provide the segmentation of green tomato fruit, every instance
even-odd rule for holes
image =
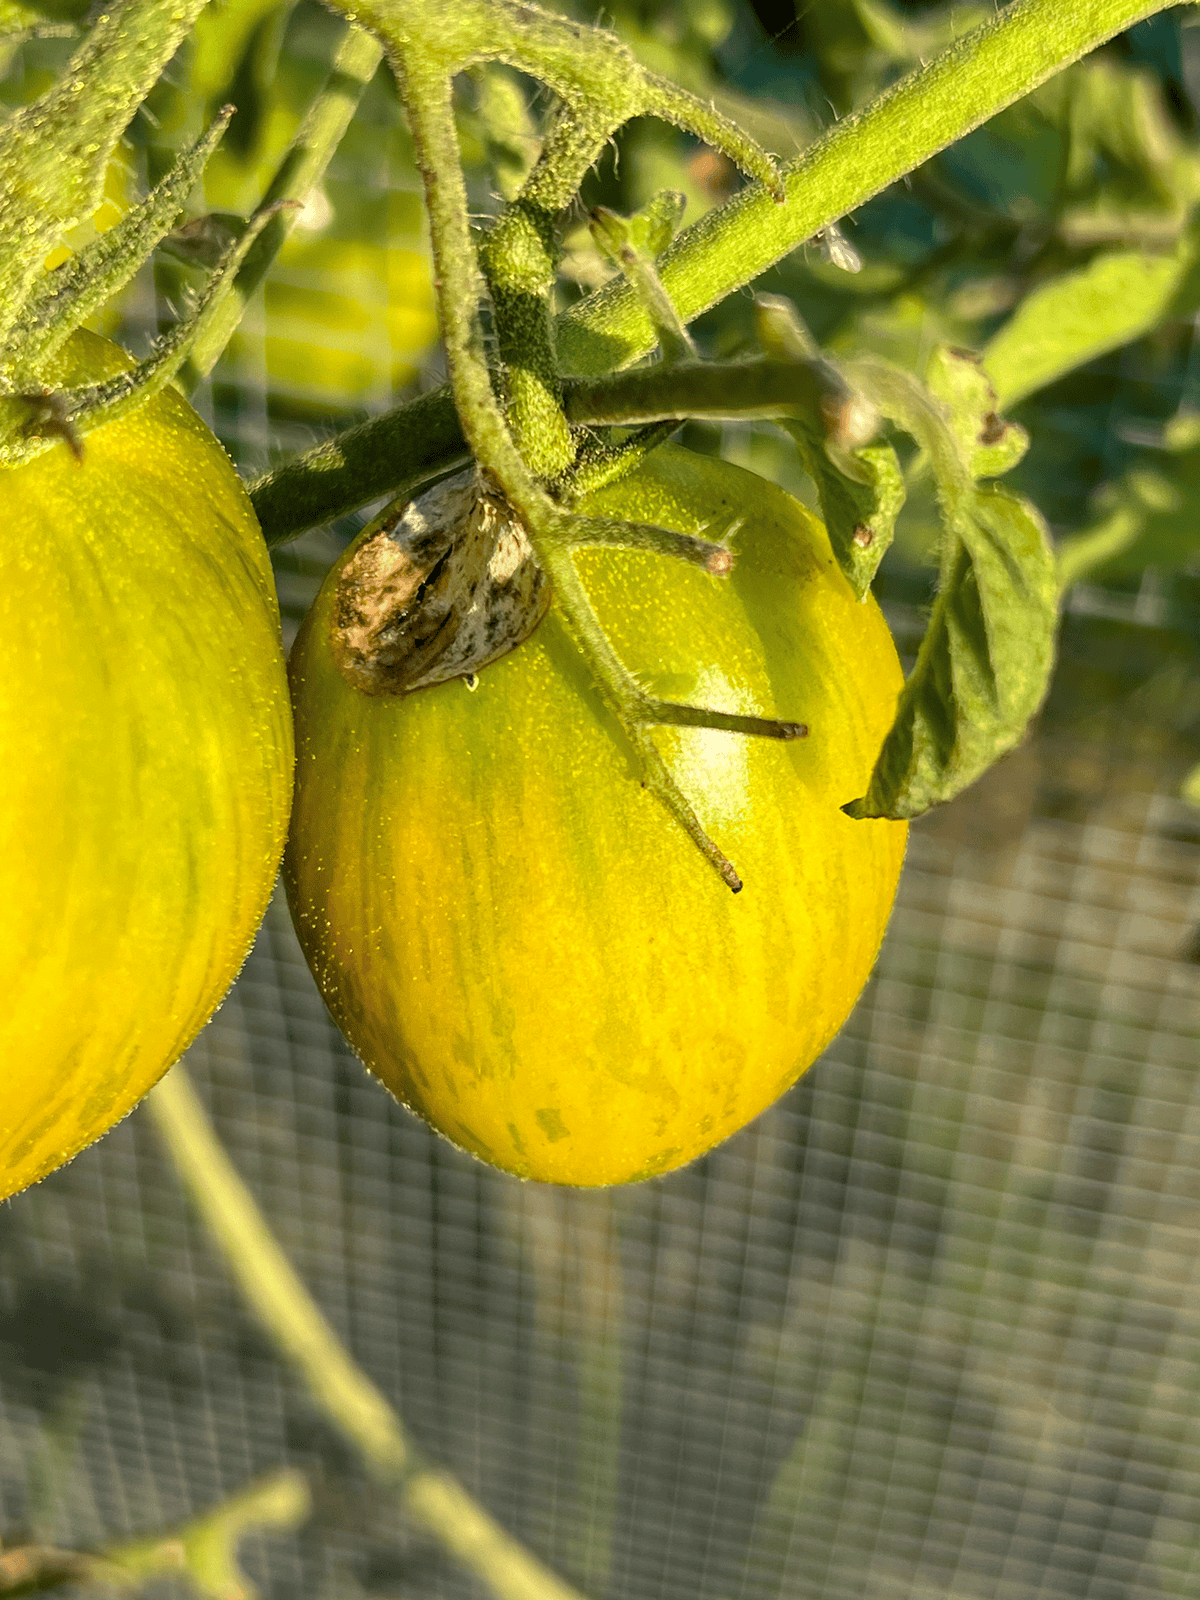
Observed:
[[[272,888],[286,832],[292,762],[292,739],[277,609],[267,552],[241,482],[216,438],[170,388],[126,418],[88,434],[81,462],[60,442],[25,466],[0,472],[4,543],[0,563],[0,948],[7,984],[0,1020],[0,1195],[9,1195],[59,1166],[126,1114],[183,1051],[219,1004],[247,954]],[[129,364],[123,352],[92,334],[75,334],[52,381],[68,384],[96,381]]]
[[[642,684],[668,700],[805,722],[810,735],[792,744],[713,730],[662,728],[656,742],[702,823],[740,870],[746,887],[735,897],[640,781],[636,762],[553,608],[530,639],[480,673],[474,690],[457,680],[403,696],[362,693],[336,666],[337,580],[358,546],[330,574],[295,644],[290,666],[297,723],[297,791],[284,875],[298,935],[327,1004],[355,1050],[396,1096],[457,1145],[518,1176],[580,1186],[624,1183],[679,1167],[740,1128],[792,1084],[842,1026],[875,961],[897,886],[907,830],[900,821],[851,821],[839,807],[863,793],[903,681],[894,645],[874,601],[856,604],[819,523],[791,497],[747,471],[667,446],[635,474],[591,499],[588,510],[694,533],[709,523],[744,517],[733,576],[721,580],[678,561],[636,552],[588,551],[578,563],[617,651]]]

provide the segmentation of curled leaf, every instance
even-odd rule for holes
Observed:
[[[1042,519],[1030,504],[998,485],[976,488],[955,518],[959,543],[946,580],[939,594],[915,666],[901,694],[895,722],[884,743],[865,795],[842,808],[852,817],[912,818],[960,793],[994,761],[1017,744],[1044,697],[1052,668],[1058,592],[1054,561]]]
[[[977,354],[942,344],[935,347],[926,366],[925,379],[928,388],[945,409],[949,424],[958,441],[966,465],[973,478],[1000,476],[1013,468],[1027,452],[1029,440],[1025,429],[999,416],[997,395]]]
[[[905,482],[894,449],[885,443],[852,450],[841,449],[806,420],[783,419],[780,423],[796,442],[802,465],[816,487],[822,515],[837,561],[859,600],[865,598],[883,556],[893,538],[896,519],[905,499]]]
[[[890,444],[866,445],[876,421],[874,407],[841,372],[837,374],[847,398],[841,411],[862,419],[856,437],[849,437],[843,424],[832,425],[828,407],[818,423],[812,414],[780,419],[781,425],[795,440],[803,467],[816,488],[822,514],[838,563],[858,598],[863,600],[894,534],[896,519],[905,499],[905,483],[899,463]],[[755,325],[759,341],[768,356],[778,360],[809,361],[819,359],[816,344],[793,305],[784,298],[764,295],[755,300]]]

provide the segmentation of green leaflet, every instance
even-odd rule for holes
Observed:
[[[7,351],[7,340],[42,273],[43,260],[73,224],[94,211],[101,200],[108,157],[126,126],[202,9],[203,0],[129,0],[124,6],[102,9],[60,78],[43,96],[13,112],[0,126],[0,232],[6,247],[0,254],[0,341],[6,345],[5,361],[19,373],[20,353]]]
[[[1084,268],[1054,278],[1028,294],[983,351],[984,364],[1003,405],[1011,405],[1081,365],[1144,334],[1170,313],[1181,314],[1191,307],[1176,304],[1178,297],[1191,302],[1187,284],[1196,259],[1196,240],[1189,231],[1170,254],[1117,250],[1098,256]]]
[[[956,795],[1020,740],[1044,696],[1052,667],[1058,591],[1053,557],[1042,521],[1032,506],[999,485],[975,488],[955,518],[958,546],[935,606],[913,671],[901,695],[895,723],[884,744],[865,796],[842,808],[852,817],[912,818]]]
[[[105,304],[125,285],[168,232],[200,177],[207,160],[230,122],[233,107],[225,107],[203,137],[177,159],[170,171],[142,202],[131,209],[119,222],[58,269],[37,281],[10,336],[25,360],[34,365],[51,357],[82,323]]]
[[[807,420],[780,418],[780,424],[796,442],[802,465],[816,487],[822,514],[838,564],[860,600],[866,596],[885,551],[892,542],[896,519],[905,499],[905,482],[893,447],[884,443],[847,451],[828,441],[823,432]]]
[[[838,563],[860,601],[865,597],[883,556],[893,539],[896,519],[905,499],[905,481],[893,448],[886,444],[867,445],[861,441],[873,432],[877,418],[865,408],[852,380],[847,386],[841,417],[860,412],[862,429],[857,439],[850,437],[828,403],[777,418],[796,443],[802,464],[817,490],[822,515]],[[820,357],[816,344],[795,307],[782,297],[760,295],[755,301],[755,324],[759,343],[769,358],[797,363],[812,362]],[[845,377],[834,364],[826,362],[832,377],[845,384]]]
[[[978,355],[944,345],[935,346],[925,370],[925,384],[948,413],[949,426],[959,445],[964,462],[972,478],[1001,476],[1017,464],[1028,449],[1029,439],[1025,429],[1000,417],[996,393]]]
[[[220,313],[224,298],[241,264],[258,236],[280,207],[266,206],[247,222],[241,237],[229,246],[189,315],[174,325],[156,344],[151,354],[137,365],[93,385],[57,390],[21,425],[21,412],[36,404],[37,397],[7,397],[7,415],[0,415],[0,466],[14,466],[35,458],[65,434],[76,451],[80,437],[133,411],[169,383]]]

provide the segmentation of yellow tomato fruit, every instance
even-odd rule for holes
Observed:
[[[188,1045],[215,1009],[241,966],[265,909],[282,851],[290,799],[292,740],[278,613],[266,548],[242,485],[218,441],[178,394],[168,389],[127,418],[89,433],[80,462],[62,441],[24,466],[0,472],[0,834],[0,966],[6,981],[0,1012],[0,1195],[9,1195],[59,1166],[126,1114]],[[53,382],[97,381],[129,363],[115,346],[85,332],[72,337]]]
[[[643,684],[666,699],[807,723],[808,738],[792,743],[698,729],[661,729],[656,742],[705,828],[738,867],[746,887],[735,897],[640,780],[637,765],[553,608],[532,637],[479,674],[474,691],[459,679],[403,697],[362,694],[337,670],[331,646],[337,571],[326,582],[292,651],[291,674],[297,722],[297,792],[284,876],[300,941],[331,1011],[360,1057],[396,1096],[457,1145],[518,1176],[589,1187],[632,1181],[681,1166],[740,1128],[790,1086],[836,1034],[861,991],[878,952],[898,881],[907,829],[900,821],[852,821],[838,808],[863,793],[903,681],[893,642],[874,602],[856,603],[819,523],[788,494],[737,467],[666,446],[632,476],[591,499],[589,510],[688,531],[742,516],[733,575],[723,580],[661,555],[611,551],[583,553],[578,562],[614,647]]]

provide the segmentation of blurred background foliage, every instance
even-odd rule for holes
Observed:
[[[831,351],[877,350],[919,372],[940,341],[984,353],[1003,407],[1032,437],[1011,480],[1049,519],[1067,585],[1058,677],[1033,737],[965,796],[916,826],[900,902],[876,978],[844,1034],[781,1106],[684,1173],[608,1197],[533,1190],[486,1171],[437,1140],[367,1081],[326,1018],[278,903],[234,995],[189,1056],[224,1136],[325,1308],[416,1431],[512,1528],[591,1593],[811,1600],[1133,1600],[1200,1587],[1200,1094],[1200,828],[1179,793],[1200,805],[1200,11],[1186,6],[1140,24],[843,221],[860,271],[815,241],[791,253],[759,285],[789,297]],[[136,1117],[0,1216],[0,1505],[4,1529],[75,1542],[175,1520],[286,1457],[319,1484],[313,1525],[298,1546],[263,1548],[250,1564],[275,1595],[472,1594],[439,1554],[374,1501],[342,1447],[292,1392],[207,1253],[146,1126]],[[443,380],[418,179],[391,78],[383,69],[235,339],[195,400],[247,474]],[[785,158],[991,9],[887,0],[610,0],[602,16],[651,67],[712,98]],[[243,213],[255,202],[328,68],[341,26],[313,0],[213,0],[113,160],[105,206],[77,237],[110,223],[225,102],[239,109],[191,213]],[[623,129],[588,184],[568,237],[560,294],[564,307],[608,275],[585,227],[587,205],[633,211],[665,186],[685,192],[690,223],[738,185],[723,159],[648,119]],[[521,75],[489,67],[462,80],[457,108],[472,205],[482,225],[530,166],[547,101]],[[876,587],[904,654],[915,651],[936,579],[935,521],[921,462],[900,439],[911,493]],[[0,2],[2,102],[28,101],[64,63],[82,4]],[[196,273],[165,252],[104,321],[138,353],[194,291]],[[767,423],[687,427],[683,436],[812,497],[787,436]],[[289,634],[359,515],[276,552]],[[751,350],[751,297],[744,293],[713,309],[694,330],[708,356]]]

